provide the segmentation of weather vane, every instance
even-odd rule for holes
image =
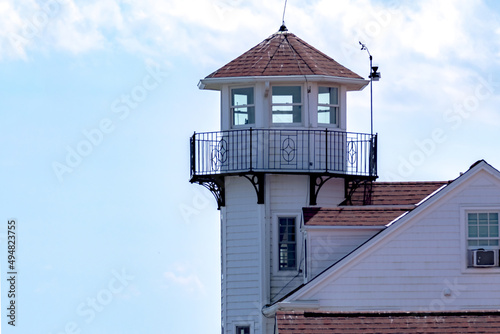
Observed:
[[[370,101],[371,123],[371,135],[373,135],[373,81],[379,81],[381,77],[380,71],[379,73],[378,70],[378,66],[373,66],[372,63],[373,58],[369,51],[368,47],[364,44],[359,41],[359,43],[361,46],[361,50],[366,50],[369,56],[370,64],[370,72],[369,76],[370,80]]]

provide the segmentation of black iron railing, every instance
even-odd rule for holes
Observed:
[[[250,172],[291,173],[313,173],[375,177],[377,173],[377,140],[376,135],[327,130],[247,129],[215,132],[195,133],[191,138],[191,177],[210,175],[236,174]]]

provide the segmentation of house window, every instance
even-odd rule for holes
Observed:
[[[301,99],[301,86],[274,86],[272,89],[272,122],[276,124],[282,124],[301,123],[302,104]]]
[[[231,110],[233,121],[233,125],[239,125],[254,124],[255,122],[254,90],[252,86],[247,88],[239,88],[231,89]]]
[[[279,222],[279,270],[294,270],[297,268],[296,263],[296,252],[297,246],[296,239],[296,235],[295,218],[286,217],[288,218],[282,217],[278,218]]]
[[[337,123],[339,105],[338,100],[338,88],[334,87],[319,87],[318,96],[318,123],[323,124],[329,124],[336,125]]]
[[[500,243],[499,222],[498,220],[499,212],[469,212],[467,215],[467,237],[468,259],[468,267],[487,267],[498,266],[498,251]]]
[[[250,326],[236,326],[236,334],[250,334]]]
[[[469,249],[477,249],[481,248],[488,249],[499,249],[499,229],[498,212],[482,212],[480,213],[468,213],[467,216],[468,237],[467,241]]]

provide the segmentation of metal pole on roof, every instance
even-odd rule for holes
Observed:
[[[359,43],[361,46],[361,50],[366,50],[369,56],[370,64],[370,76],[369,74],[370,82],[370,105],[371,127],[371,135],[373,138],[373,81],[378,81],[381,77],[380,72],[376,71],[378,70],[378,66],[373,66],[372,62],[373,58],[368,49],[367,46],[359,41]]]
[[[371,76],[371,72],[370,75],[370,107],[371,131],[370,133],[372,137],[373,135],[373,79]],[[372,57],[370,53],[369,57],[370,61],[370,70],[372,67]],[[368,49],[367,50],[368,52]]]
[[[282,21],[282,26],[285,26],[285,14],[287,2],[287,0],[285,0],[284,8],[283,12]]]

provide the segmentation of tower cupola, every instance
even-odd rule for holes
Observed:
[[[249,176],[256,188],[259,204],[263,201],[263,192],[258,189],[265,173],[284,173],[305,174],[311,176],[311,190],[310,203],[315,205],[318,191],[326,178],[339,176],[349,178],[363,178],[372,180],[376,178],[376,135],[347,132],[346,114],[347,106],[346,92],[362,90],[369,82],[285,29],[281,28],[262,42],[199,81],[199,89],[217,90],[221,92],[221,132],[195,133],[191,139],[191,181],[204,185],[214,194],[220,206],[224,205],[224,176],[231,175]]]
[[[200,81],[199,87],[203,89],[220,90],[222,95],[221,116],[221,129],[226,130],[243,127],[263,128],[272,127],[284,127],[307,128],[325,127],[342,129],[346,128],[345,116],[347,91],[363,89],[369,82],[310,45],[285,29],[279,31]]]

